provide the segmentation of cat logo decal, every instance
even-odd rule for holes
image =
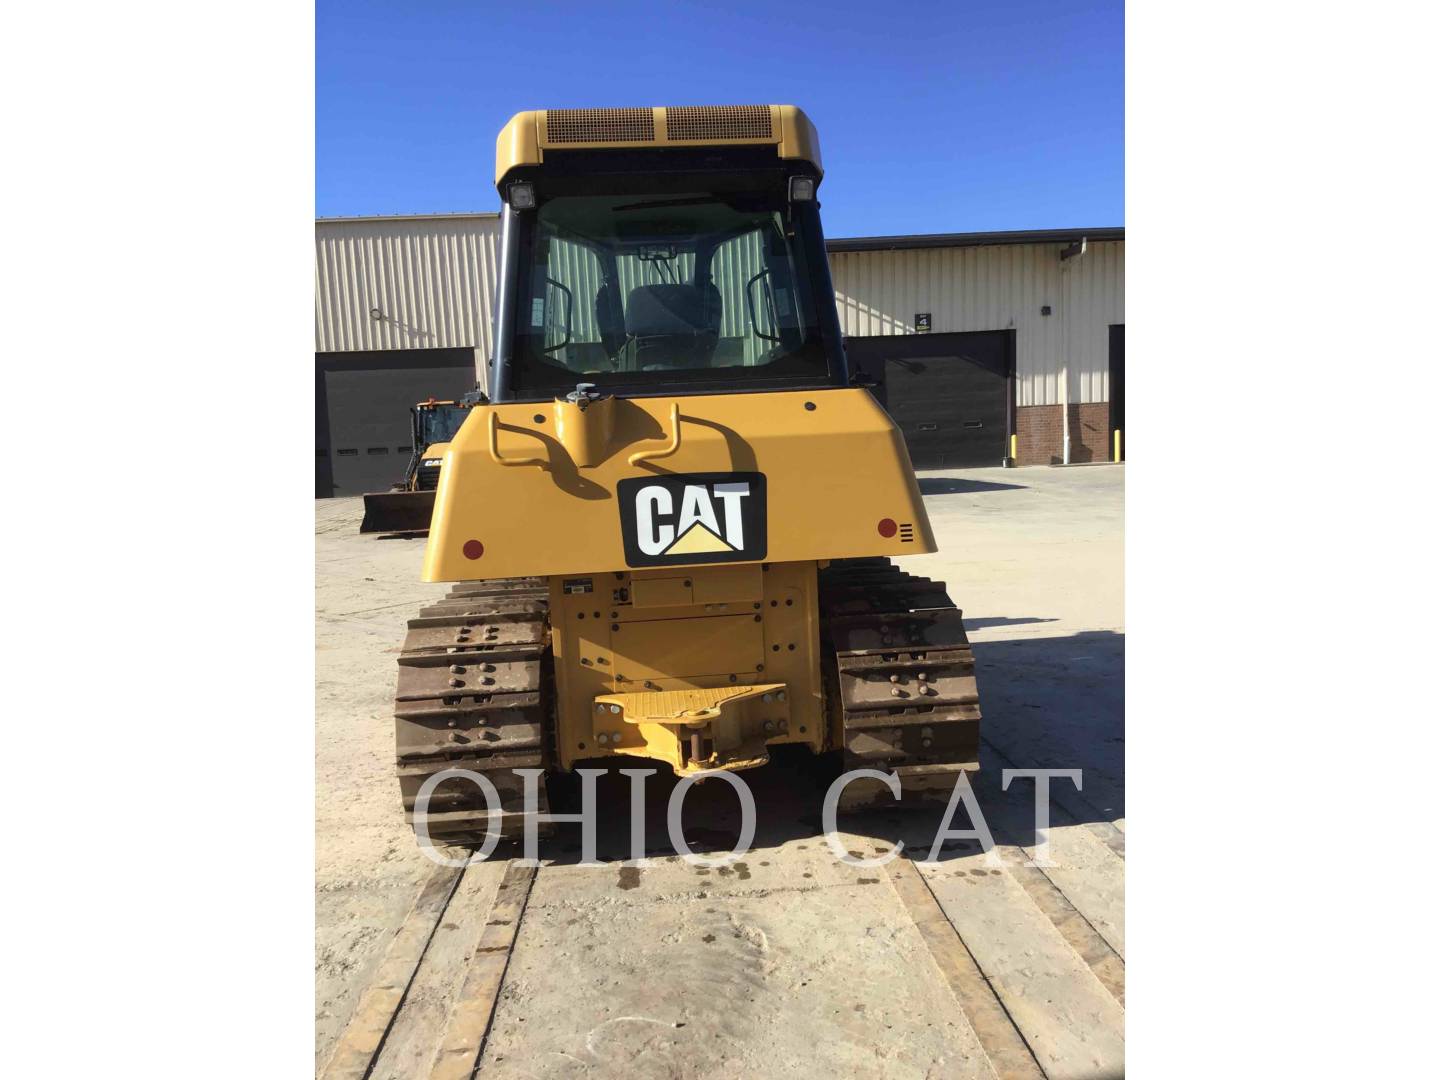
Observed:
[[[710,473],[671,475],[621,480],[618,485],[622,532],[627,566],[647,566],[764,560],[767,548],[765,475],[759,473]]]

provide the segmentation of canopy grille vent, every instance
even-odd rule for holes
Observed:
[[[723,106],[667,107],[666,112],[667,135],[671,141],[704,141],[734,139],[769,139],[773,137],[771,111],[769,106]]]
[[[594,143],[655,141],[654,111],[649,108],[616,108],[603,109],[549,110],[545,112],[545,128],[544,141],[550,143]]]

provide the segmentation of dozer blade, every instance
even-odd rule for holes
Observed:
[[[364,512],[360,529],[361,534],[379,533],[390,534],[427,535],[429,530],[434,504],[435,494],[433,490],[376,492],[364,494]]]

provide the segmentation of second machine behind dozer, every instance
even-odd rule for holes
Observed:
[[[411,407],[412,451],[403,479],[386,492],[366,492],[363,497],[363,515],[359,533],[419,536],[427,533],[433,513],[435,492],[445,449],[461,425],[469,409],[482,397],[478,394],[470,394],[458,401],[429,399]]]
[[[523,824],[521,768],[556,772],[615,757],[653,759],[681,775],[761,766],[779,744],[843,754],[844,766],[897,774],[907,799],[952,790],[958,773],[978,768],[979,713],[973,661],[960,614],[940,583],[902,573],[890,559],[937,550],[903,438],[871,394],[849,381],[816,200],[822,174],[817,135],[803,112],[787,105],[542,111],[517,114],[498,138],[496,181],[504,205],[489,402],[474,406],[444,453],[422,577],[460,583],[411,622],[400,661],[396,707],[398,773],[408,819],[424,781],[450,767],[486,774],[501,795],[500,827],[510,836]],[[477,784],[458,777],[441,781],[430,802],[428,831],[439,842],[474,843],[492,822]],[[893,800],[884,783],[863,777],[847,786],[841,809]]]

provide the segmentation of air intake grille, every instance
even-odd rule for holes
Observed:
[[[655,141],[654,113],[651,108],[618,108],[609,109],[548,110],[545,114],[545,143],[602,143]]]
[[[768,106],[706,106],[702,107],[668,107],[666,113],[668,139],[674,141],[705,141],[735,139],[773,139],[771,111]]]

